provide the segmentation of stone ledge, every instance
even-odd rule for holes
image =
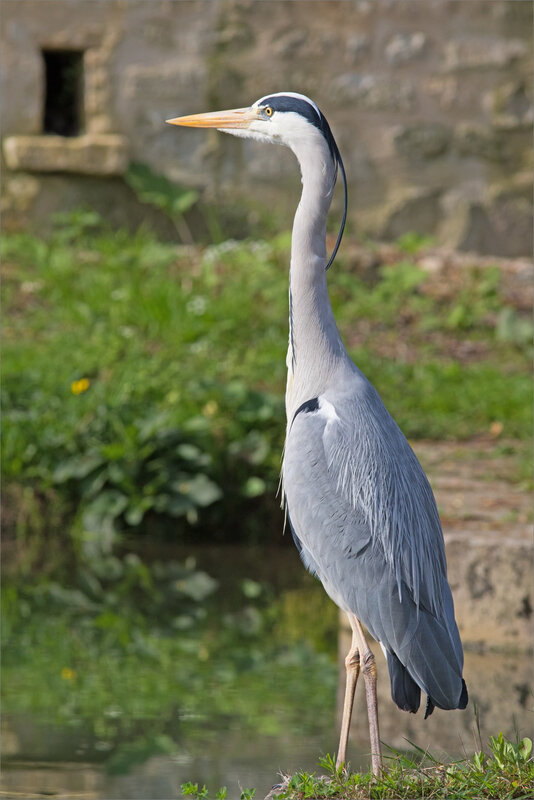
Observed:
[[[7,167],[15,171],[38,172],[64,172],[103,176],[123,175],[129,165],[128,139],[120,134],[87,134],[77,137],[65,137],[53,135],[20,135],[6,137],[3,142],[3,151]]]

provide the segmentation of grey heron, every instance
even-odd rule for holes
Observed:
[[[467,687],[462,677],[463,655],[447,574],[443,536],[436,504],[429,482],[407,440],[383,404],[379,394],[349,357],[340,336],[329,300],[326,273],[339,247],[346,217],[347,195],[345,172],[341,156],[326,118],[312,100],[298,93],[284,92],[263,96],[249,107],[170,119],[169,123],[191,127],[214,128],[237,136],[285,145],[293,151],[301,167],[302,193],[293,223],[289,280],[289,337],[286,398],[287,427],[282,470],[282,484],[287,516],[297,548],[306,567],[320,579],[327,593],[347,615],[352,629],[352,643],[346,659],[346,685],[337,762],[338,767],[345,763],[355,688],[361,667],[365,683],[373,773],[378,774],[382,766],[377,704],[375,658],[366,641],[362,623],[383,649],[389,670],[392,698],[399,708],[414,713],[419,709],[421,689],[427,696],[425,719],[436,707],[449,710],[467,706]],[[345,192],[345,213],[331,258],[326,259],[326,222],[339,168],[342,174]]]

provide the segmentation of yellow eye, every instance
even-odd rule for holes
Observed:
[[[269,117],[271,117],[273,113],[273,109],[269,106],[267,106],[264,110],[265,115]]]

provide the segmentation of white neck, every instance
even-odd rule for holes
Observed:
[[[288,378],[286,394],[286,409],[289,423],[300,404],[322,393],[327,387],[340,363],[348,358],[340,338],[329,300],[326,277],[326,221],[334,190],[335,166],[327,144],[321,133],[312,139],[300,140],[290,143],[301,167],[303,188],[293,225],[290,274],[290,341],[288,355]]]

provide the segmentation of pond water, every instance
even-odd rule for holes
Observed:
[[[162,692],[166,657],[140,659],[133,681],[128,666],[100,655],[101,662],[90,665],[88,682],[84,683],[85,706],[72,690],[73,713],[58,715],[40,710],[38,697],[23,711],[13,697],[2,720],[3,759],[2,797],[25,798],[56,797],[90,800],[104,798],[178,798],[183,781],[206,783],[212,792],[227,785],[229,799],[239,798],[240,789],[256,787],[256,798],[263,798],[280,773],[299,769],[318,770],[318,757],[336,750],[347,635],[319,584],[306,574],[293,549],[252,550],[228,548],[196,552],[197,565],[220,582],[208,610],[211,623],[223,630],[234,630],[228,622],[244,624],[239,635],[225,634],[222,646],[212,649],[215,654],[192,666],[198,654],[192,650],[175,668],[185,675],[185,696],[178,683],[174,699],[172,683],[159,708],[142,698]],[[472,701],[465,712],[435,712],[429,720],[400,712],[390,700],[387,670],[379,648],[375,648],[379,670],[381,738],[392,747],[406,751],[411,741],[437,755],[459,758],[480,748],[474,712],[477,708],[482,741],[501,730],[509,737],[531,735],[533,716],[530,655],[505,655],[479,652],[466,649],[465,675]],[[354,769],[368,767],[368,739],[363,686],[358,686],[349,755]],[[12,690],[28,696],[54,690],[46,664],[23,674]],[[91,702],[97,707],[107,680],[120,682],[122,668],[128,696],[103,712],[103,719],[91,715]],[[119,755],[110,760],[110,721],[123,714]],[[76,683],[65,665],[62,671],[62,683]],[[253,605],[244,607],[243,591]],[[187,554],[173,551],[173,559]],[[193,688],[187,698],[188,680]],[[139,702],[134,701],[138,684]]]

